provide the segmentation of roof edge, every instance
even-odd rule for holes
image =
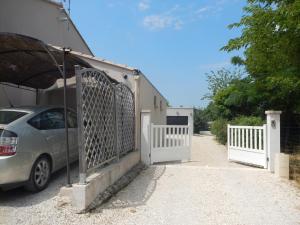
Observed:
[[[63,4],[53,0],[41,0],[43,1],[50,4],[57,6],[59,6],[63,7]]]
[[[127,66],[128,65],[114,63],[114,62],[107,60],[103,58],[95,57],[97,56],[90,55],[76,51],[72,50],[71,53],[77,56],[78,56],[92,60],[93,60],[108,64],[112,66],[115,66],[123,69],[127,69],[129,71],[133,72],[139,69],[136,68]],[[57,49],[62,50],[62,47],[57,46],[49,44],[48,45]]]
[[[92,60],[98,61],[109,65],[117,67],[123,69],[125,69],[131,72],[139,71],[139,75],[138,73],[137,76],[141,76],[142,75],[151,86],[163,97],[165,101],[169,101],[167,99],[154,85],[147,77],[145,74],[138,69],[137,68],[126,66],[128,65],[114,63],[111,61],[105,60],[105,59],[93,56],[83,53],[71,50],[71,54],[75,54],[74,55]],[[57,49],[63,50],[62,49],[62,48],[57,46],[48,44],[48,45]],[[132,75],[133,77],[133,74]]]
[[[86,46],[92,56],[94,56],[93,52],[92,51],[87,43],[81,34],[72,20],[70,16],[66,11],[64,7],[62,6],[64,14],[67,16],[68,20],[69,22],[70,20],[71,25],[72,25],[79,36],[80,38]]]
[[[147,77],[144,73],[140,72],[140,76],[141,74],[151,86],[163,97],[166,102],[168,102],[168,99],[157,89],[154,85]]]
[[[72,20],[70,16],[67,12],[62,3],[52,0],[40,0],[42,1],[49,4],[53,5],[62,9],[63,10],[62,12],[64,13],[68,20],[71,24],[72,27],[74,27],[75,31],[79,36],[82,41],[87,48],[91,55],[94,56],[93,52],[92,51],[87,43],[81,34]]]

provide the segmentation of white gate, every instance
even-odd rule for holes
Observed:
[[[259,126],[236,126],[228,125],[228,159],[234,161],[241,162],[258,166],[263,166],[261,167],[267,168],[268,161],[267,160],[267,125]]]
[[[189,126],[160,125],[150,124],[150,132],[151,130],[150,139],[151,143],[150,145],[151,151],[150,156],[151,154],[151,164],[158,162],[174,161],[181,160],[189,160],[190,158],[191,140],[192,136],[191,127]]]

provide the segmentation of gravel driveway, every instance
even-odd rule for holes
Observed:
[[[192,162],[180,164],[156,165],[145,170],[127,187],[121,191],[107,203],[90,213],[80,215],[72,213],[69,206],[58,207],[56,195],[60,186],[64,183],[64,176],[60,173],[59,178],[55,179],[48,189],[36,195],[31,195],[19,189],[5,193],[0,193],[0,224],[69,224],[118,224],[157,225],[164,224],[177,225],[216,224],[285,225],[300,224],[300,192],[293,182],[279,179],[265,170],[240,165],[228,162],[224,146],[218,145],[211,136],[194,136],[193,141]]]

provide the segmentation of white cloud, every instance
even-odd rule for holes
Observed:
[[[149,15],[151,16],[147,16],[144,18],[143,25],[151,30],[158,30],[163,29],[172,25],[172,22],[173,18],[169,16],[157,15]]]
[[[139,2],[138,7],[140,11],[144,11],[150,8],[150,4],[149,1],[145,0],[143,0]]]
[[[196,10],[195,13],[196,15],[200,17],[205,13],[211,10],[212,7],[208,6],[204,6],[206,7],[202,7]]]
[[[184,23],[180,20],[178,20],[174,23],[174,27],[177,31],[178,30],[182,29]]]
[[[174,29],[179,30],[182,28],[183,22],[179,19],[176,18],[171,15],[166,15],[160,14],[162,15],[154,15],[146,16],[144,19],[143,23],[144,27],[145,27],[151,30],[161,30],[165,28],[169,28],[170,27]]]
[[[161,13],[157,14],[149,15],[145,17],[144,16],[143,25],[148,29],[154,31],[161,30],[167,28],[171,28],[175,30],[179,30],[182,29],[184,23],[180,16],[178,12],[181,10],[181,7],[177,4],[175,5],[169,9]]]
[[[143,22],[143,26],[150,30],[161,30],[167,28],[171,28],[175,30],[179,30],[183,28],[183,25],[188,25],[186,24],[197,22],[202,19],[211,16],[218,16],[223,9],[225,5],[230,3],[233,4],[240,0],[212,0],[209,4],[205,5],[199,4],[176,4],[162,12],[157,13],[144,17]],[[149,5],[150,0],[140,0],[139,5],[139,10],[143,11],[147,10],[150,6]]]

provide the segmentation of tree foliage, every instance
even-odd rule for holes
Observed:
[[[247,6],[244,9],[244,15],[239,22],[229,25],[229,29],[238,28],[242,31],[240,36],[232,39],[221,50],[231,52],[236,50],[243,51],[243,55],[233,57],[231,61],[233,65],[235,65],[245,69],[245,74],[239,77],[226,70],[208,73],[208,80],[210,93],[209,98],[211,102],[208,107],[207,111],[215,121],[213,125],[213,130],[218,136],[218,140],[223,143],[226,138],[226,131],[225,127],[227,122],[249,124],[260,124],[265,116],[264,111],[272,109],[284,111],[284,117],[290,120],[292,113],[300,111],[300,0],[248,0]]]
[[[250,74],[257,78],[263,77],[267,74],[293,74],[300,71],[299,56],[300,58],[300,0],[294,0],[268,1],[266,0],[249,0],[248,5],[244,8],[245,14],[240,21],[240,22],[229,25],[229,28],[242,28],[242,36],[230,40],[226,46],[222,49],[229,51],[244,49],[245,59],[244,61],[247,69]]]
[[[241,70],[237,69],[233,70],[232,71],[224,68],[221,69],[216,71],[211,71],[210,73],[206,73],[208,85],[208,89],[210,93],[205,96],[203,98],[212,99],[214,95],[215,96],[217,92],[229,86],[232,81],[237,80],[241,78],[242,74]]]
[[[230,40],[222,49],[228,52],[241,49],[244,50],[244,57],[233,57],[232,62],[237,65],[244,65],[246,70],[253,79],[257,90],[261,95],[268,99],[267,107],[275,109],[281,109],[287,111],[299,110],[300,86],[300,0],[248,0],[248,4],[244,9],[245,14],[238,23],[231,24],[228,28],[241,28],[242,32],[241,36]]]

